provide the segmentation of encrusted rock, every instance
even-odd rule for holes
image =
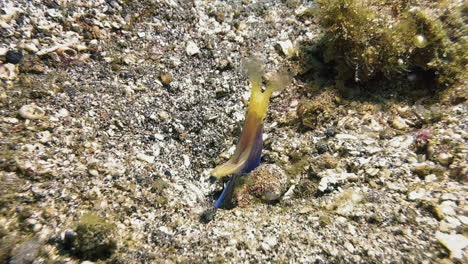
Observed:
[[[240,185],[236,191],[235,196],[238,206],[243,207],[247,206],[250,202],[256,198],[265,201],[271,201],[278,200],[287,190],[289,181],[285,172],[278,166],[274,164],[262,164],[248,175],[244,176]]]

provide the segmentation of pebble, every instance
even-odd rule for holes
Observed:
[[[41,108],[33,104],[29,104],[31,105],[25,105],[20,108],[19,112],[20,116],[26,119],[34,120],[41,119],[45,116],[45,111]]]
[[[460,261],[463,257],[463,249],[468,246],[468,238],[460,234],[448,234],[437,231],[435,235],[435,236],[443,246],[447,248],[450,252],[450,257],[453,258],[460,259]]]
[[[406,122],[406,120],[398,116],[392,120],[392,124],[394,128],[401,130],[403,130],[409,127]]]
[[[255,196],[256,197],[264,201],[273,201],[277,200],[288,190],[289,184],[287,175],[280,167],[274,164],[262,164],[245,177],[249,177],[252,183],[244,185],[239,187],[238,191],[236,191],[235,196],[238,206],[243,207],[248,206]]]
[[[336,134],[335,137],[336,139],[343,140],[357,140],[357,137],[349,134]]]
[[[263,250],[268,251],[272,248],[277,244],[277,240],[276,237],[272,236],[267,236],[261,244]]]
[[[448,166],[452,162],[453,158],[453,156],[447,153],[440,153],[437,158],[437,160],[441,165]]]
[[[331,129],[327,129],[324,133],[326,137],[334,137],[336,135],[336,131],[334,129],[330,128]]]
[[[39,50],[35,44],[33,43],[28,43],[26,44],[25,44],[21,47],[25,50],[29,52],[31,52],[35,53],[39,51]]]
[[[456,206],[455,202],[451,201],[445,201],[441,203],[439,207],[445,215],[456,215],[456,213],[453,207]]]
[[[160,77],[162,84],[167,86],[168,85],[172,82],[172,75],[169,73],[162,72],[160,75]]]
[[[188,155],[182,155],[184,161],[184,165],[185,167],[189,167],[190,165],[190,159]]]
[[[317,142],[315,146],[318,153],[321,154],[322,154],[328,151],[328,146],[323,142]]]
[[[187,55],[192,56],[197,54],[200,53],[200,49],[198,47],[195,42],[191,41],[190,41],[187,43],[186,50]]]
[[[456,201],[458,200],[457,196],[452,193],[445,193],[439,198],[442,200],[447,200]]]
[[[13,80],[17,78],[18,73],[18,69],[15,64],[7,63],[5,64],[0,65],[0,79],[9,80]]]
[[[7,64],[8,63],[17,64],[21,61],[23,57],[23,53],[21,51],[17,51],[9,50],[6,54],[5,56]]]
[[[427,182],[435,182],[433,181],[437,180],[437,176],[434,174],[430,174],[426,176],[425,176],[424,180]]]
[[[425,190],[421,188],[422,189],[415,190],[409,193],[408,195],[408,199],[413,201],[416,200],[420,199],[424,197],[425,197],[426,192],[425,191]]]
[[[350,253],[354,253],[355,249],[355,247],[349,242],[345,242],[344,246]]]
[[[145,161],[151,164],[152,163],[154,163],[155,159],[155,157],[153,156],[147,155],[142,153],[138,153],[136,156],[136,157],[138,160]]]
[[[287,40],[283,41],[279,41],[277,44],[281,51],[283,55],[284,55],[289,58],[290,57],[294,56],[296,53],[296,51],[292,42],[290,41],[292,40]]]
[[[11,264],[21,264],[32,263],[36,258],[39,255],[41,244],[38,240],[34,239],[32,239],[18,245],[12,252],[12,256],[9,262]]]
[[[332,169],[328,169],[319,173],[319,177],[321,177],[321,179],[319,183],[318,189],[323,192],[328,189],[332,189],[332,185],[345,181],[347,179],[354,179],[357,177],[356,174],[352,173],[342,172],[339,170]]]

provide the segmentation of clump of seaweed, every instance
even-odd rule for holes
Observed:
[[[82,217],[76,229],[76,236],[72,243],[72,251],[79,257],[83,259],[96,260],[109,258],[113,254],[117,247],[117,245],[113,237],[113,234],[115,230],[115,225],[98,216],[91,214],[87,214]]]
[[[423,1],[388,1],[338,0],[318,0],[319,6],[316,11],[319,24],[325,29],[324,42],[324,59],[326,63],[333,62],[338,75],[337,80],[343,84],[347,81],[364,82],[383,77],[387,79],[409,77],[408,73],[417,72],[423,72],[425,77],[430,76],[441,87],[466,79],[465,66],[468,61],[468,43],[465,36],[468,29],[463,19],[466,8],[462,3],[455,1],[442,1],[431,3]],[[416,75],[410,78],[417,79]]]

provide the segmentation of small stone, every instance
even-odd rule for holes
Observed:
[[[160,77],[162,84],[167,86],[168,85],[172,82],[172,75],[169,73],[162,72],[161,74],[160,72]]]
[[[463,225],[468,225],[468,217],[464,216],[458,216],[459,221],[460,220]]]
[[[451,201],[445,201],[440,204],[440,207],[442,211],[445,215],[456,215],[456,211],[452,208],[457,206],[456,205],[455,202]]]
[[[204,211],[200,216],[200,221],[203,223],[208,223],[214,220],[216,213],[216,208],[212,208]]]
[[[168,113],[164,111],[160,111],[158,114],[160,118],[164,120],[168,120],[170,117],[170,115]]]
[[[357,140],[357,137],[354,136],[349,134],[336,134],[336,139],[343,140]]]
[[[440,153],[437,158],[437,161],[442,165],[446,166],[450,165],[453,159],[453,156],[451,154],[445,153]]]
[[[18,69],[15,64],[7,63],[6,64],[0,65],[0,79],[9,80],[15,80],[18,74]]]
[[[421,189],[416,190],[409,193],[408,195],[408,199],[413,201],[416,200],[423,198],[425,195],[426,194],[424,189],[421,188]]]
[[[349,242],[345,242],[344,246],[350,253],[354,253],[355,247]]]
[[[277,45],[279,48],[279,49],[283,55],[289,58],[295,55],[296,51],[291,40],[287,40],[285,41],[279,41],[277,44]]]
[[[4,119],[3,117],[3,122],[11,124],[16,124],[20,121],[16,118],[5,117]]]
[[[6,48],[0,47],[0,56],[4,56],[8,51],[8,49]]]
[[[135,63],[136,62],[136,58],[135,55],[131,54],[128,54],[126,55],[122,58],[122,62],[126,64],[126,65],[130,65]]]
[[[20,244],[13,250],[11,260],[8,262],[11,264],[21,264],[32,263],[36,258],[39,255],[40,251],[41,244],[38,240],[34,239],[32,239],[27,241]]]
[[[164,135],[160,134],[154,134],[154,138],[160,141],[163,141],[164,139]]]
[[[323,142],[318,142],[315,146],[318,153],[318,154],[322,154],[328,151],[328,146]]]
[[[190,165],[190,159],[188,155],[182,155],[184,161],[184,165],[185,167],[189,167]]]
[[[426,176],[425,176],[424,180],[427,182],[435,182],[433,181],[437,180],[437,176],[434,174],[430,174]]]
[[[446,193],[442,194],[442,195],[440,199],[445,201],[447,200],[456,201],[458,200],[456,196],[457,195],[455,195],[452,193]]]
[[[99,174],[98,170],[94,169],[90,169],[89,171],[88,169],[88,173],[92,176],[96,177],[100,175]]]
[[[197,54],[200,53],[200,49],[198,47],[195,42],[191,41],[190,41],[187,43],[186,50],[187,55],[192,56]]]
[[[155,157],[153,156],[147,155],[142,153],[138,153],[136,156],[137,159],[143,161],[145,161],[149,163],[154,163],[155,159]]]
[[[428,42],[426,38],[422,35],[421,36],[420,34],[415,36],[413,42],[415,46],[419,48],[423,48],[427,46]]]
[[[289,184],[288,178],[285,172],[278,166],[274,164],[262,164],[254,170],[248,175],[244,176],[247,184],[239,186],[239,189],[235,191],[235,199],[239,207],[244,207],[248,206],[250,202],[254,200],[255,197],[265,202],[278,200],[288,190]]]
[[[35,44],[33,43],[27,43],[29,44],[24,44],[23,47],[23,49],[29,52],[31,52],[35,53],[39,51],[39,50]]]
[[[324,132],[324,133],[326,137],[334,137],[336,135],[336,131],[332,128],[328,129]]]
[[[5,56],[6,60],[7,63],[16,64],[20,63],[23,57],[23,53],[21,51],[17,51],[9,50],[6,54]]]
[[[448,234],[437,231],[435,235],[435,236],[439,241],[442,245],[448,249],[450,253],[450,258],[462,259],[463,257],[463,250],[467,245],[468,247],[468,240],[464,235],[458,234]]]
[[[394,118],[392,122],[393,127],[400,130],[403,130],[409,127],[406,122],[406,120],[398,116]]]
[[[20,116],[26,119],[35,120],[43,118],[45,114],[45,111],[41,108],[33,104],[29,104],[31,105],[25,105],[20,108],[19,112]]]
[[[267,236],[261,244],[262,249],[266,251],[268,251],[272,249],[277,243],[277,241],[276,237],[272,236]]]

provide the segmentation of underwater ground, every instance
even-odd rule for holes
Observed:
[[[253,0],[231,1],[209,0],[92,0],[1,0],[0,9],[0,263],[390,263],[466,263],[468,256],[467,158],[468,120],[466,65],[467,5],[463,1],[285,0],[281,1]],[[269,164],[282,172],[273,182],[282,181],[280,197],[265,199],[247,178],[234,195],[234,209],[211,210],[225,183],[211,178],[211,170],[232,156],[242,129],[250,91],[245,65],[252,58],[262,63],[265,83],[277,72],[286,72],[290,79],[286,88],[273,94],[264,126],[262,164]]]

